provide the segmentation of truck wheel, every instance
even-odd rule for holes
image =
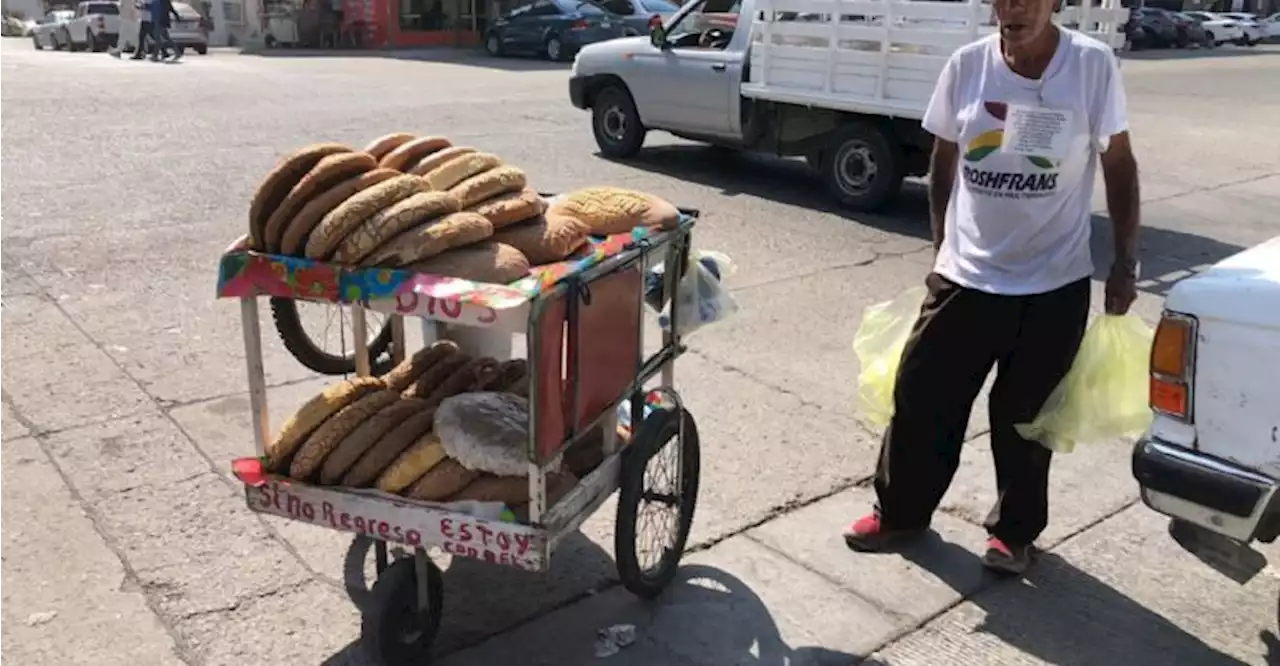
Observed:
[[[900,189],[904,175],[904,158],[901,148],[882,127],[861,121],[850,123],[834,132],[829,147],[823,151],[820,172],[827,190],[846,208],[863,211],[875,209],[897,194]]]
[[[609,86],[596,95],[592,104],[592,120],[593,132],[600,151],[606,156],[616,158],[625,158],[634,156],[642,146],[647,132],[642,124],[633,100],[627,91],[616,86]]]

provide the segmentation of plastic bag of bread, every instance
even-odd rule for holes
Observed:
[[[638,191],[614,187],[590,187],[565,194],[553,201],[547,211],[548,215],[567,215],[586,225],[592,235],[598,236],[629,232],[636,226],[670,228],[676,227],[681,215],[676,207],[663,199]]]
[[[447,454],[467,468],[501,476],[520,476],[528,473],[527,455],[529,407],[527,398],[509,393],[489,392],[474,392],[453,396],[441,402],[436,412],[434,432],[438,435]]]
[[[738,305],[728,290],[723,287],[718,274],[707,267],[717,264],[703,260],[700,253],[693,253],[699,260],[691,260],[677,286],[674,306],[678,308],[678,323],[681,335],[687,335],[707,325],[727,318],[738,311]],[[672,305],[668,305],[659,317],[659,324],[665,330],[670,327],[670,313]],[[663,268],[655,267],[654,271],[661,272]]]

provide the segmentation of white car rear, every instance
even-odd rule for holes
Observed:
[[[181,18],[172,21],[170,27],[170,36],[176,45],[185,49],[190,48],[202,55],[206,54],[208,49],[208,39],[205,31],[201,29],[201,15],[187,3],[174,1],[173,6]],[[131,52],[137,48],[139,41],[140,24],[145,19],[150,20],[149,12],[144,16],[145,10],[140,11],[131,0],[126,0],[122,5],[122,24],[120,42],[122,51]]]
[[[1233,12],[1221,14],[1227,18],[1232,19],[1238,22],[1244,31],[1246,41],[1250,46],[1259,43],[1267,38],[1267,30],[1256,15],[1248,13],[1238,13]]]
[[[75,16],[64,26],[63,35],[67,40],[71,51],[82,50],[100,51],[116,44],[118,40],[120,7],[118,2],[111,0],[92,0],[79,3],[75,11]]]
[[[1232,43],[1242,43],[1245,39],[1245,31],[1238,21],[1217,13],[1202,11],[1185,11],[1181,13],[1200,19],[1205,30],[1215,44]]]

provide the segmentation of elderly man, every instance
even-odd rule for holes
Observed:
[[[956,51],[943,69],[922,123],[935,137],[931,160],[930,200],[936,263],[926,282],[928,294],[903,355],[895,392],[895,414],[885,434],[875,480],[878,502],[874,512],[852,523],[843,536],[854,550],[876,550],[926,529],[957,468],[971,407],[991,369],[997,368],[988,411],[999,498],[986,521],[989,538],[983,564],[999,573],[1020,574],[1032,563],[1034,541],[1047,525],[1050,450],[1017,434],[1014,425],[1031,421],[1073,362],[1087,324],[1093,263],[1090,252],[1091,200],[1097,164],[1101,163],[1114,233],[1114,256],[1105,285],[1105,311],[1123,315],[1135,298],[1139,220],[1139,181],[1127,125],[1126,100],[1116,58],[1111,48],[1080,33],[1058,27],[1051,21],[1057,0],[993,0],[999,32]]]

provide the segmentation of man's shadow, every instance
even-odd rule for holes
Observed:
[[[1112,587],[1077,568],[1054,553],[1041,553],[1035,566],[1021,579],[999,579],[987,573],[988,582],[966,600],[985,612],[985,617],[973,631],[986,633],[1036,659],[1060,666],[1093,666],[1123,662],[1128,666],[1168,666],[1175,663],[1202,666],[1244,666],[1244,662],[1217,650]],[[972,572],[981,566],[976,555],[930,531],[923,542],[901,551],[901,556],[937,576],[940,580],[963,593],[975,590]],[[1274,656],[1279,656],[1274,635],[1268,643]]]
[[[718,568],[701,565],[681,566],[676,578],[658,600],[648,602],[635,598],[611,614],[598,617],[592,631],[616,624],[634,624],[637,644],[621,649],[636,656],[656,653],[680,655],[681,663],[724,663],[745,666],[854,666],[861,657],[818,647],[792,647],[783,640],[775,619],[758,595],[744,581]],[[616,586],[616,571],[613,556],[580,533],[572,533],[559,544],[549,572],[533,573],[466,558],[454,558],[444,570],[444,615],[433,653],[437,661],[554,611],[582,600],[593,592]],[[344,583],[353,602],[363,610],[369,599],[368,563],[372,558],[371,541],[356,537],[347,553]],[[356,641],[326,660],[322,666],[371,666]],[[592,644],[572,646],[585,656],[556,666],[595,663]],[[546,656],[530,652],[526,665],[549,663]]]

